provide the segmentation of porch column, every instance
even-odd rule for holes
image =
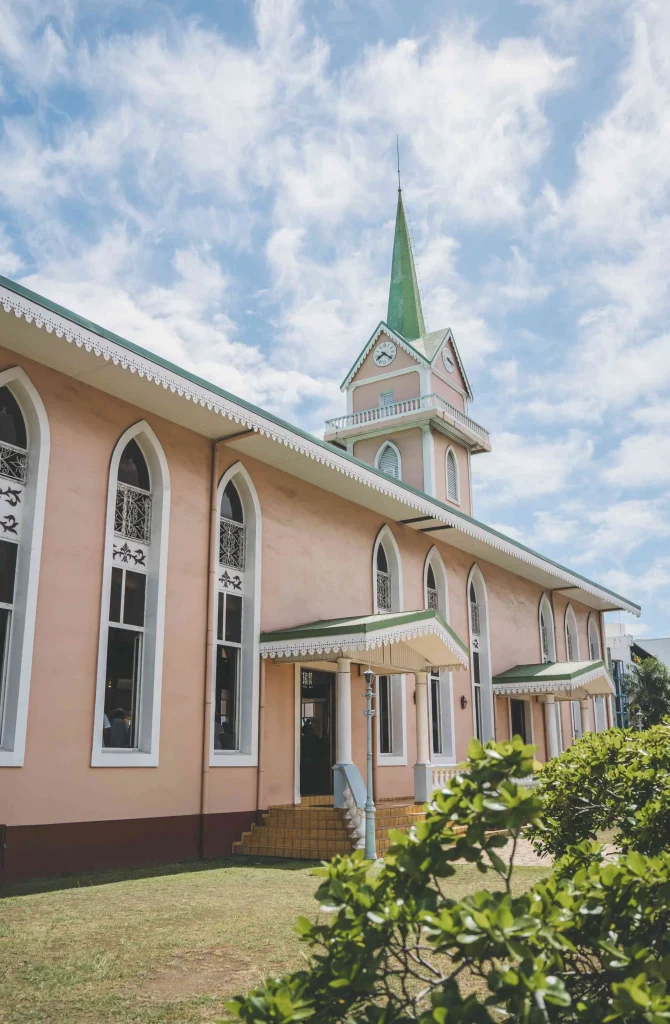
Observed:
[[[581,719],[582,735],[589,731],[591,731],[589,717],[589,700],[587,698],[579,700],[580,708],[580,715]]]
[[[352,765],[352,736],[350,659],[337,658],[336,694],[336,765]],[[345,783],[342,772],[334,771],[334,807],[343,807]]]
[[[432,779],[432,767],[430,763],[429,730],[428,677],[427,672],[415,673],[416,727],[416,740],[417,760],[414,766],[415,798],[417,803],[424,803],[430,799],[433,790]]]
[[[557,709],[554,694],[546,695],[545,704],[545,715],[547,734],[549,758],[553,758],[559,755],[559,749],[556,717]]]

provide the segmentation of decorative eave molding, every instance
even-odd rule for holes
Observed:
[[[372,347],[378,339],[381,333],[386,333],[392,339],[408,354],[424,365],[431,366],[430,362],[400,335],[395,332],[382,320],[376,330],[364,346],[352,367],[340,385],[340,390],[344,391],[364,361]]]
[[[565,692],[571,692],[581,689],[589,683],[599,678],[605,679],[613,694],[614,688],[611,680],[605,669],[601,667],[590,672],[569,680],[558,680],[542,682],[531,681],[512,683],[493,683],[493,693],[497,695],[536,694],[552,694],[558,691]]]
[[[152,382],[156,385],[273,440],[366,486],[463,533],[490,547],[501,551],[512,558],[546,572],[568,586],[586,592],[603,601],[615,598],[622,603],[616,605],[639,617],[641,609],[616,594],[606,591],[486,528],[463,514],[453,513],[408,487],[397,484],[383,474],[370,469],[324,442],[320,443],[237,402],[215,393],[207,387],[180,375],[177,368],[173,370],[159,365],[151,358],[125,348],[121,342],[111,340],[83,326],[0,284],[0,305],[7,314],[11,313],[67,342]],[[382,323],[379,328],[398,336]]]
[[[309,637],[260,642],[260,653],[263,658],[275,658],[288,659],[327,654],[336,654],[343,653],[352,655],[361,651],[370,651],[431,634],[438,635],[458,661],[458,665],[451,663],[448,666],[452,671],[468,667],[468,656],[444,629],[433,620],[425,623],[409,624],[392,628],[386,628],[375,633],[346,633],[325,637]]]

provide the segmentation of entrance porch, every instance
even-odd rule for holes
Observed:
[[[334,845],[362,846],[367,789],[364,779],[367,756],[364,735],[363,673],[369,666],[376,675],[372,755],[374,796],[378,809],[378,840],[383,850],[389,827],[407,827],[422,814],[421,808],[437,783],[430,755],[429,672],[467,668],[467,648],[434,609],[323,621],[261,635],[261,656],[276,665],[294,666],[296,691],[296,789],[293,805],[269,808],[262,820],[243,840],[242,846],[258,854],[262,842],[267,850],[288,848],[283,839],[298,840],[299,847],[320,849],[317,832],[328,834]],[[405,738],[404,757],[384,755],[391,731],[403,729]],[[397,695],[394,722],[390,702],[393,694]]]

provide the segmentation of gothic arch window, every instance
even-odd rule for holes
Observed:
[[[492,687],[487,594],[483,575],[476,564],[469,574],[467,586],[469,617],[472,675],[474,724],[475,734],[483,743],[494,738],[493,700]]]
[[[0,766],[21,766],[24,762],[37,595],[50,443],[48,422],[41,398],[23,370],[16,367],[0,373]]]
[[[402,480],[401,469],[401,457],[400,452],[396,445],[389,441],[387,441],[382,444],[377,453],[375,460],[375,467],[388,475]]]
[[[450,446],[447,451],[446,456],[446,495],[448,500],[459,503],[460,499],[460,484],[457,458],[454,449]]]
[[[566,606],[565,619],[566,651],[567,661],[580,661],[579,639],[576,619],[574,611],[571,605]]]
[[[588,635],[589,651],[590,661],[600,660],[602,656],[601,653],[599,633],[595,615],[590,613],[588,623]]]
[[[543,594],[540,601],[539,608],[539,628],[541,655],[541,661],[544,663],[556,663],[556,652],[554,622],[552,609],[547,595]]]
[[[380,765],[406,765],[406,704],[404,675],[390,675],[377,677],[378,696],[377,731],[377,746]],[[403,610],[402,593],[402,572],[399,549],[393,535],[388,526],[384,526],[377,536],[373,549],[373,579],[374,613],[382,615]]]
[[[108,490],[94,734],[92,766],[154,766],[158,765],[170,490],[169,470],[160,442],[149,425],[143,420],[125,431],[112,452]]]
[[[257,764],[258,752],[257,729],[259,686],[261,532],[261,510],[255,487],[245,467],[238,462],[223,475],[218,488],[219,525],[216,558],[216,582],[212,685],[212,710],[210,742],[210,766],[249,766]]]
[[[434,670],[429,673],[429,698],[431,761],[438,763],[453,763],[455,755],[453,728],[453,690],[451,672]],[[449,623],[448,581],[446,569],[437,548],[433,547],[429,552],[424,565],[424,581],[425,607],[434,609]]]

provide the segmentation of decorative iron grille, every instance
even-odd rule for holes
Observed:
[[[391,582],[390,575],[380,570],[377,570],[376,577],[377,601],[378,612],[386,612],[391,611]]]
[[[245,569],[245,528],[243,524],[221,517],[220,521],[219,542],[219,560],[220,564],[232,567],[241,570]]]
[[[0,475],[11,479],[20,481],[25,483],[27,478],[28,460],[28,453],[23,449],[4,442],[0,442]]]
[[[470,602],[471,616],[471,630],[473,636],[481,636],[481,624],[480,609],[478,604],[474,602]]]
[[[566,632],[568,661],[572,661],[574,652],[573,643],[572,633],[569,627]]]
[[[427,588],[427,598],[428,608],[431,609],[438,610],[438,593],[436,589]]]
[[[151,534],[151,515],[152,503],[151,494],[144,490],[122,482],[117,482],[114,530],[116,534],[128,539],[145,543],[149,543]]]
[[[546,625],[543,614],[541,616],[541,631],[542,653],[542,659],[544,663],[549,662],[549,653],[548,634]]]

